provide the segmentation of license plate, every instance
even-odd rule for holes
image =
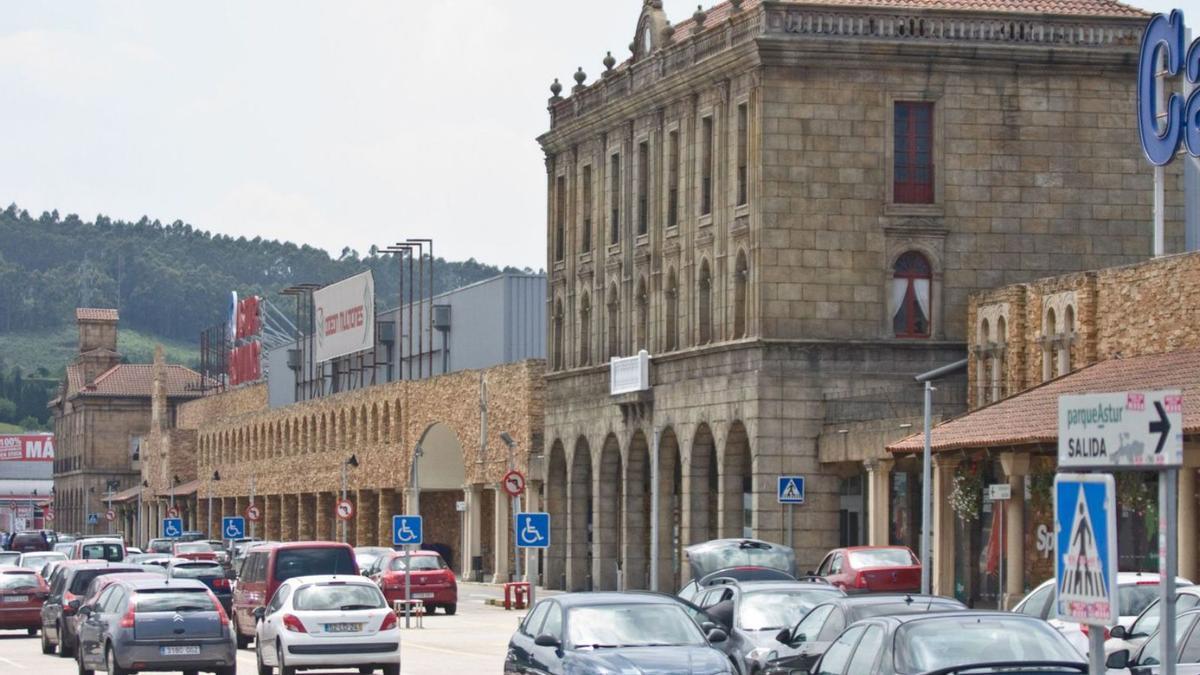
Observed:
[[[435,594],[426,592],[428,593],[414,593],[413,596],[414,599],[428,599],[433,598]]]
[[[8,603],[23,603],[28,601],[29,597],[24,595],[14,596],[3,596],[3,602]]]
[[[332,624],[325,624],[325,631],[331,633],[336,633],[357,632],[361,631],[364,624],[360,623],[334,623]]]
[[[186,645],[184,646],[160,646],[160,655],[165,656],[192,656],[201,654],[199,645]]]

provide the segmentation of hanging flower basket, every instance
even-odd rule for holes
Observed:
[[[982,467],[979,461],[965,461],[958,466],[955,472],[952,491],[950,495],[951,505],[958,517],[965,522],[970,522],[979,518],[982,511],[982,496],[983,490]]]

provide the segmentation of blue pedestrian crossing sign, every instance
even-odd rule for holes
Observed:
[[[518,548],[548,548],[550,544],[550,514],[543,512],[515,513],[515,530]]]
[[[245,537],[245,518],[238,516],[236,517],[223,517],[221,526],[222,536],[225,539],[239,539]]]
[[[183,524],[181,518],[164,518],[162,521],[162,536],[168,538],[177,538],[183,535]]]
[[[1102,626],[1115,625],[1120,616],[1117,588],[1117,563],[1115,481],[1111,474],[1057,474],[1054,485],[1055,540],[1055,616],[1065,621]]]
[[[99,520],[99,513],[87,513],[87,525],[94,525],[98,524]]]
[[[422,516],[394,515],[392,520],[393,546],[406,545],[419,545],[423,543],[423,523]]]
[[[801,475],[791,475],[789,476],[779,476],[777,494],[778,502],[782,504],[805,504],[805,477]]]

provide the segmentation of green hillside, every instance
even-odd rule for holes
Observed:
[[[41,369],[55,377],[60,376],[67,364],[78,351],[78,332],[74,326],[64,326],[59,328],[29,331],[0,332],[0,364],[9,367],[20,367],[24,373],[35,374]],[[118,349],[130,363],[152,363],[155,343],[163,344],[167,361],[196,367],[198,360],[197,348],[182,341],[165,340],[128,328],[120,328],[118,334]]]

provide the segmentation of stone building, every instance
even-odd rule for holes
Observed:
[[[78,308],[76,314],[79,336],[79,352],[68,367],[57,396],[49,403],[53,416],[57,450],[54,462],[54,483],[55,529],[66,532],[109,532],[109,526],[104,517],[107,496],[138,486],[141,479],[140,448],[151,427],[151,400],[154,387],[154,367],[149,364],[126,364],[117,350],[118,311],[114,309]],[[180,403],[199,397],[200,374],[182,366],[163,363],[160,370],[162,417],[171,420]],[[98,514],[98,523],[88,524],[88,514]]]
[[[886,507],[865,518],[864,482],[876,492],[899,481],[883,445],[906,434],[920,397],[913,375],[965,358],[974,332],[965,319],[970,292],[1062,272],[1141,261],[1150,253],[1151,173],[1144,168],[1135,130],[1135,62],[1145,14],[1112,0],[835,2],[729,1],[672,24],[657,0],[646,0],[634,26],[628,59],[605,58],[602,76],[589,84],[581,67],[567,97],[556,80],[549,103],[550,129],[538,139],[546,155],[549,371],[546,384],[547,504],[558,519],[544,578],[550,586],[675,589],[681,581],[681,547],[714,537],[752,535],[781,542],[793,530],[801,570],[838,544],[889,537]],[[610,396],[608,360],[645,349],[651,356],[649,390]],[[774,492],[781,472],[808,475],[808,499],[787,524]],[[650,580],[652,494],[659,502],[658,580]],[[1167,251],[1182,249],[1182,228],[1170,229]],[[963,410],[965,396],[943,403],[944,416]],[[907,543],[917,537],[910,512],[907,526],[895,529]],[[1176,222],[1180,195],[1172,182],[1167,199]],[[912,473],[904,473],[908,495],[920,493]]]
[[[972,294],[966,317],[972,331],[968,366],[972,411],[935,427],[931,438],[934,455],[934,591],[982,605],[996,604],[998,598],[1011,608],[1028,590],[1053,575],[1051,534],[1053,529],[1050,489],[1057,466],[1058,395],[1109,391],[1179,389],[1184,393],[1184,468],[1179,472],[1178,574],[1193,579],[1200,575],[1197,511],[1196,469],[1200,466],[1200,330],[1200,254],[1188,253],[1121,267],[1056,276]],[[1157,476],[1151,472],[1117,472],[1118,554],[1121,570],[1157,571]],[[969,514],[954,509],[949,496],[957,477],[972,486],[1008,482],[1014,496],[1003,508],[979,498],[980,512]],[[920,452],[924,438],[919,435],[888,446],[899,462]],[[1005,557],[1005,580],[997,579],[999,555]],[[1005,520],[1003,543],[997,525]]]

